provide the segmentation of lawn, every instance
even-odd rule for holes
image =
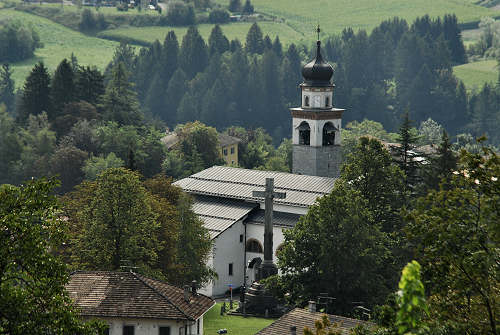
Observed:
[[[486,82],[492,83],[496,83],[498,79],[498,75],[497,60],[485,60],[484,61],[480,61],[466,64],[454,67],[453,70],[455,75],[464,82],[468,90],[475,89],[480,89]]]
[[[228,330],[228,335],[253,335],[265,327],[272,323],[275,319],[270,319],[251,317],[246,318],[239,316],[230,316],[226,315],[222,316],[220,314],[221,303],[217,303],[204,317],[204,335],[217,335],[217,331],[224,328]]]
[[[130,28],[122,28],[106,30],[98,34],[99,37],[112,39],[114,40],[129,39],[151,43],[157,39],[163,41],[168,31],[174,30],[180,43],[188,28],[186,27],[142,27],[134,28]],[[299,42],[304,36],[297,32],[287,25],[282,23],[268,22],[258,22],[264,34],[269,34],[272,40],[278,35],[282,43],[286,45]],[[224,34],[231,40],[237,38],[244,44],[249,29],[252,23],[233,23],[229,24],[221,25]],[[200,24],[198,27],[200,33],[207,42],[211,31],[214,26],[213,24]]]
[[[110,41],[88,36],[70,29],[44,18],[26,13],[9,9],[2,9],[0,12],[0,20],[8,18],[16,19],[21,21],[25,24],[32,24],[38,32],[45,47],[36,50],[35,57],[24,61],[13,64],[13,76],[17,87],[21,87],[34,64],[42,60],[50,70],[54,70],[63,58],[69,58],[73,52],[81,65],[95,65],[103,70],[112,58],[115,49],[118,44],[117,42]]]
[[[84,9],[89,9],[96,13],[101,13],[105,15],[143,15],[147,14],[152,15],[160,15],[158,11],[146,9],[140,11],[137,9],[130,9],[127,11],[118,11],[116,7],[100,7],[97,12],[94,7],[90,6],[85,6],[65,5],[61,6],[61,4],[53,3],[45,3],[41,5],[37,5],[37,2],[29,5],[40,6],[46,8],[51,8],[60,9],[67,12],[80,12]]]
[[[461,23],[477,20],[484,16],[498,15],[500,12],[474,4],[476,0],[413,0],[409,1],[399,0],[309,0],[305,1],[291,0],[251,0],[256,11],[286,19],[286,23],[296,30],[314,39],[314,28],[319,22],[325,34],[339,33],[346,27],[351,27],[355,29],[365,29],[370,30],[379,24],[382,20],[398,16],[412,22],[417,16],[428,14],[433,17],[443,15],[447,13],[455,13]],[[227,5],[230,0],[215,0],[218,4]]]

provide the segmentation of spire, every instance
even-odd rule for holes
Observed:
[[[319,39],[321,30],[319,24],[316,29],[318,38],[317,43],[317,50],[315,59],[310,62],[304,66],[302,70],[302,74],[304,78],[304,84],[312,86],[326,86],[331,85],[330,80],[333,74],[333,69],[331,65],[323,60],[321,53],[321,42]]]

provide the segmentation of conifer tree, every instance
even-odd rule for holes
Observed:
[[[5,63],[0,68],[0,104],[2,103],[6,106],[8,113],[13,113],[14,104],[15,98],[14,92],[15,86],[14,81],[11,77],[12,75],[12,71],[9,64]]]
[[[180,56],[179,65],[187,75],[188,79],[192,79],[198,72],[202,72],[206,67],[208,63],[208,56],[207,47],[204,40],[199,33],[197,27],[191,26],[188,30],[186,34],[183,38],[182,45],[180,52]]]
[[[261,30],[257,23],[254,23],[250,28],[247,34],[246,39],[246,45],[245,45],[247,53],[251,54],[253,53],[262,54],[264,49],[263,39],[263,35]]]
[[[160,117],[166,122],[167,126],[171,127],[175,124],[177,116],[177,110],[179,106],[181,100],[183,96],[187,89],[187,78],[183,70],[179,68],[174,73],[167,87],[165,95],[164,107],[160,111]]]
[[[277,35],[274,40],[272,47],[272,49],[277,57],[280,59],[283,57],[283,52],[282,45],[280,41],[279,36]]]
[[[452,173],[457,167],[458,157],[453,151],[447,132],[443,130],[442,134],[441,141],[437,149],[437,154],[430,158],[430,164],[425,169],[425,184],[428,189],[434,189],[438,190],[441,182],[444,182],[443,186],[447,187],[452,175]]]
[[[51,96],[53,107],[52,113],[48,113],[49,120],[53,121],[56,117],[60,116],[65,104],[74,101],[76,93],[75,84],[75,75],[73,72],[71,64],[69,63],[67,59],[63,59],[57,68],[52,79],[51,92]]]
[[[409,113],[407,110],[403,115],[403,120],[399,129],[398,140],[399,146],[395,148],[396,154],[396,161],[401,169],[405,174],[405,184],[407,192],[411,192],[417,184],[419,176],[419,164],[417,161],[417,155],[414,150],[415,149],[418,138],[412,129],[412,122],[409,117]]]
[[[220,55],[229,50],[229,41],[225,35],[223,33],[219,25],[215,25],[211,32],[209,39],[208,45],[209,49],[209,55],[211,56],[215,53],[221,54]]]
[[[458,64],[462,64],[467,63],[467,57],[462,39],[460,28],[458,26],[457,18],[455,14],[445,14],[443,20],[443,33],[448,45],[448,47],[451,53],[451,60]]]
[[[129,81],[128,80],[128,74],[123,63],[120,62],[113,67],[112,77],[106,89],[106,92],[103,98],[102,108],[104,109],[104,115],[106,120],[115,121],[120,124],[129,124],[136,125],[140,123],[142,119],[142,115],[140,112],[136,94],[132,89]]]
[[[100,71],[95,67],[86,66],[88,67],[79,67],[76,73],[75,79],[76,93],[77,99],[85,101],[95,106],[98,104],[101,98],[105,91],[104,86],[104,77]]]
[[[263,40],[263,45],[264,51],[271,50],[272,50],[273,47],[272,42],[269,36],[270,35],[266,35]]]
[[[254,8],[250,1],[251,0],[246,0],[242,11],[243,11],[244,14],[252,14],[254,12]]]
[[[230,12],[239,12],[241,8],[241,0],[230,0],[228,8]]]
[[[178,68],[179,46],[178,40],[176,35],[174,31],[169,31],[166,36],[163,46],[163,54],[162,58],[163,66],[162,65],[163,71],[163,75],[166,79],[165,86],[167,85],[171,77]]]
[[[20,121],[23,122],[27,120],[30,115],[37,115],[45,111],[47,112],[51,110],[50,87],[50,76],[43,62],[38,62],[33,68],[26,80],[23,88],[23,92],[21,100],[21,105],[17,114]]]

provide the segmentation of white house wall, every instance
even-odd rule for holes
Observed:
[[[110,335],[123,335],[123,327],[129,325],[134,326],[134,335],[159,335],[159,327],[167,326],[170,327],[170,335],[179,335],[184,334],[184,327],[188,324],[188,331],[186,335],[203,335],[203,316],[200,319],[200,329],[198,334],[197,330],[197,326],[196,322],[168,320],[152,319],[140,319],[118,318],[98,318],[109,325]]]

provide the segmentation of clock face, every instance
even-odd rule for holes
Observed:
[[[321,107],[320,103],[321,97],[319,96],[314,96],[313,99],[313,107],[319,108],[320,107]]]

